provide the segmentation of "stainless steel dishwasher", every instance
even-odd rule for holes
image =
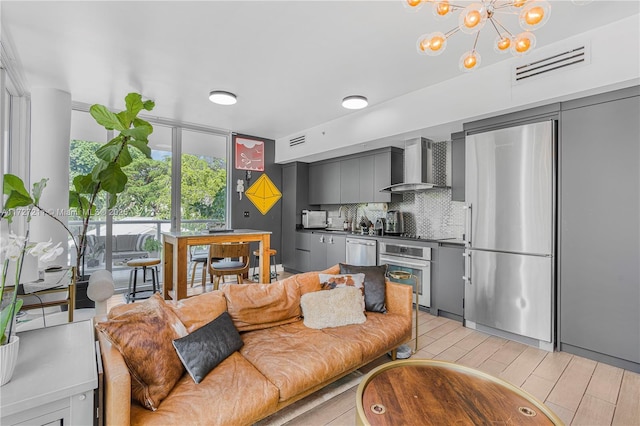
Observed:
[[[368,266],[373,266],[377,264],[377,242],[375,239],[353,238],[347,237],[346,242],[346,263],[351,265]]]

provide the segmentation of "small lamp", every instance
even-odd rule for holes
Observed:
[[[415,327],[416,333],[414,354],[418,351],[418,312],[419,314],[418,302],[417,281],[417,277],[409,272],[401,270],[394,270],[388,272],[388,276],[396,280],[413,280],[413,292],[416,296],[415,305]]]

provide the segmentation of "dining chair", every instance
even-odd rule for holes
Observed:
[[[249,272],[250,260],[250,243],[212,243],[209,248],[209,258],[222,258],[222,260],[212,260],[209,264],[208,270],[212,277],[215,276],[214,285],[214,290],[218,289],[221,276],[224,284],[224,275],[236,275],[238,284],[243,283],[243,275]]]
[[[193,287],[195,276],[196,271],[198,264],[202,265],[202,286],[204,287],[206,284],[208,253],[209,249],[205,246],[189,246],[189,255],[192,266],[191,276],[190,287]]]

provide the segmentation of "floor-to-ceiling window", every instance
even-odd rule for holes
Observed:
[[[165,120],[161,122],[148,119],[155,128],[149,139],[149,145],[152,151],[151,158],[147,158],[136,150],[132,148],[133,160],[125,169],[128,179],[125,189],[118,197],[116,206],[110,211],[106,211],[106,199],[100,200],[96,215],[92,217],[84,263],[87,272],[100,268],[112,269],[117,289],[122,291],[127,287],[128,275],[127,260],[138,257],[160,257],[161,232],[170,230],[174,221],[174,229],[183,231],[204,229],[210,222],[226,227],[227,219],[227,156],[230,134],[213,129],[191,127]],[[95,163],[94,150],[108,139],[107,132],[95,123],[86,110],[74,110],[72,116],[70,160],[70,186],[74,176],[89,172]],[[179,171],[176,176],[172,171],[177,167]],[[179,202],[174,201],[176,192]],[[181,154],[176,156],[174,150]]]
[[[29,100],[26,96],[20,83],[11,78],[16,77],[15,72],[11,73],[5,68],[6,64],[2,63],[0,70],[0,126],[1,130],[0,141],[0,174],[11,173],[20,176],[28,186],[29,164],[29,144],[28,140],[29,134]],[[23,234],[26,230],[26,217],[15,217],[12,227],[13,232]],[[1,221],[2,229],[6,233],[6,221]]]
[[[226,216],[227,159],[227,138],[221,135],[183,129],[181,136],[181,229],[186,230],[202,230],[206,225],[221,227],[226,226]]]

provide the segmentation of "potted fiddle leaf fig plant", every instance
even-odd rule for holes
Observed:
[[[151,150],[148,144],[148,137],[153,131],[153,125],[137,116],[142,110],[151,111],[156,104],[150,100],[143,100],[139,93],[129,93],[125,98],[125,109],[117,113],[111,112],[107,107],[97,104],[91,106],[89,112],[96,122],[107,130],[113,130],[119,132],[116,136],[95,151],[98,162],[88,174],[76,176],[73,180],[73,189],[69,191],[69,206],[81,220],[80,230],[76,235],[57,217],[41,207],[38,200],[34,200],[25,189],[22,181],[16,176],[10,175],[12,184],[7,187],[5,174],[5,193],[8,197],[4,206],[10,209],[20,207],[31,206],[41,214],[45,215],[60,223],[70,235],[76,251],[76,275],[77,283],[87,279],[83,276],[82,260],[87,249],[87,234],[91,217],[96,211],[96,202],[99,196],[105,192],[108,196],[107,209],[113,208],[117,202],[117,196],[124,191],[128,178],[123,168],[132,162],[131,148],[135,148],[144,154],[147,158],[151,158]],[[77,293],[81,294],[82,286],[78,285]]]

